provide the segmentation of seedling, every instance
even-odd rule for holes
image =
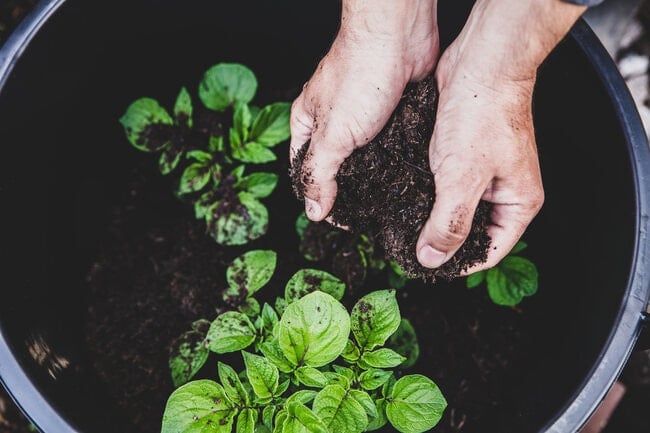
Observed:
[[[178,95],[171,114],[154,98],[140,98],[132,103],[120,120],[130,143],[138,150],[158,154],[158,167],[163,175],[180,172],[176,194],[193,205],[196,219],[205,219],[208,231],[217,243],[225,245],[242,245],[265,234],[268,226],[268,210],[260,200],[269,196],[277,186],[278,174],[262,172],[245,174],[249,164],[261,164],[277,160],[272,148],[289,138],[289,103],[279,102],[260,108],[250,104],[257,91],[257,80],[252,71],[243,65],[222,63],[207,69],[199,86],[198,94],[203,106],[195,106],[188,90],[184,86]]]
[[[252,251],[236,259],[227,271],[228,288],[224,296],[244,309],[223,312],[211,323],[203,341],[189,348],[201,347],[199,359],[203,362],[208,351],[219,354],[241,352],[243,370],[239,372],[224,362],[218,361],[218,381],[203,379],[181,385],[169,398],[163,418],[162,433],[184,433],[203,431],[249,433],[359,433],[378,429],[388,423],[402,433],[419,433],[430,429],[439,421],[447,402],[434,382],[421,374],[405,374],[398,379],[393,371],[408,359],[388,345],[395,343],[411,356],[416,350],[415,335],[409,323],[401,318],[394,290],[378,290],[363,296],[349,312],[340,301],[344,294],[344,283],[328,273],[312,269],[299,270],[286,285],[279,311],[266,302],[257,313],[248,301],[255,292],[268,283],[274,271],[276,258],[272,251]],[[195,370],[198,362],[189,362],[183,371]],[[196,329],[189,332],[201,333]]]
[[[528,246],[525,242],[519,241],[509,254],[496,266],[490,269],[472,274],[467,277],[466,284],[468,288],[473,288],[479,286],[485,281],[489,296],[494,303],[505,306],[512,306],[516,305],[522,301],[524,297],[531,296],[537,292],[538,286],[538,272],[534,263],[527,259],[517,255]]]

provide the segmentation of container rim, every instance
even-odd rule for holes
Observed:
[[[635,190],[635,228],[638,235],[635,240],[633,260],[624,299],[616,321],[618,325],[612,332],[595,365],[567,405],[540,431],[548,433],[564,433],[577,431],[588,419],[622,370],[637,340],[650,295],[650,276],[645,268],[650,258],[650,243],[646,235],[650,230],[650,154],[647,137],[631,95],[615,64],[596,36],[583,19],[579,19],[569,34],[587,56],[611,98],[624,134],[631,159]],[[75,433],[80,432],[65,420],[52,404],[44,397],[27,375],[14,355],[0,326],[0,381],[26,416],[39,430],[50,433]],[[10,73],[33,38],[42,26],[66,0],[41,0],[16,28],[0,49],[0,94]]]

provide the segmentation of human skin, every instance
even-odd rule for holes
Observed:
[[[366,144],[378,134],[394,110],[407,83],[421,79],[434,69],[440,94],[436,122],[429,149],[429,164],[435,180],[436,198],[432,211],[419,236],[416,254],[422,266],[435,269],[451,258],[468,236],[476,206],[481,199],[493,203],[489,233],[492,240],[487,261],[466,271],[470,273],[494,266],[510,251],[542,206],[544,195],[532,121],[532,96],[538,67],[584,11],[584,7],[553,0],[477,0],[460,34],[439,58],[439,42],[435,0],[343,0],[340,29],[330,49],[292,106],[291,121],[291,160],[304,143],[311,140],[303,165],[303,172],[310,175],[304,186],[306,215],[315,222],[325,219],[333,206],[337,190],[335,178],[340,165],[354,150]]]

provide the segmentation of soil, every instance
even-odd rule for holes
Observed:
[[[475,214],[470,234],[455,256],[438,269],[427,269],[420,265],[415,254],[418,236],[431,211],[435,198],[435,186],[428,162],[428,148],[434,127],[438,93],[433,75],[420,82],[408,85],[402,98],[387,124],[379,134],[365,146],[355,151],[343,163],[336,178],[338,189],[336,201],[330,215],[333,222],[354,231],[374,234],[390,258],[394,259],[409,276],[434,281],[437,276],[449,280],[458,276],[461,271],[486,260],[490,242],[487,230],[490,220],[491,207],[487,202],[481,202]],[[310,143],[306,143],[293,161],[292,182],[297,195],[302,199],[306,183],[311,183],[310,173],[303,173],[301,169]]]

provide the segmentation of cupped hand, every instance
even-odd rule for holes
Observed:
[[[336,176],[340,165],[354,150],[366,144],[380,132],[397,105],[407,83],[422,78],[433,69],[438,53],[438,37],[434,11],[435,2],[425,0],[404,0],[397,3],[391,0],[350,0],[343,3],[341,28],[329,51],[292,105],[290,156],[292,163],[302,146],[309,142],[309,147],[303,160],[302,173],[306,213],[311,220],[319,221],[327,217],[334,203],[337,191]]]

